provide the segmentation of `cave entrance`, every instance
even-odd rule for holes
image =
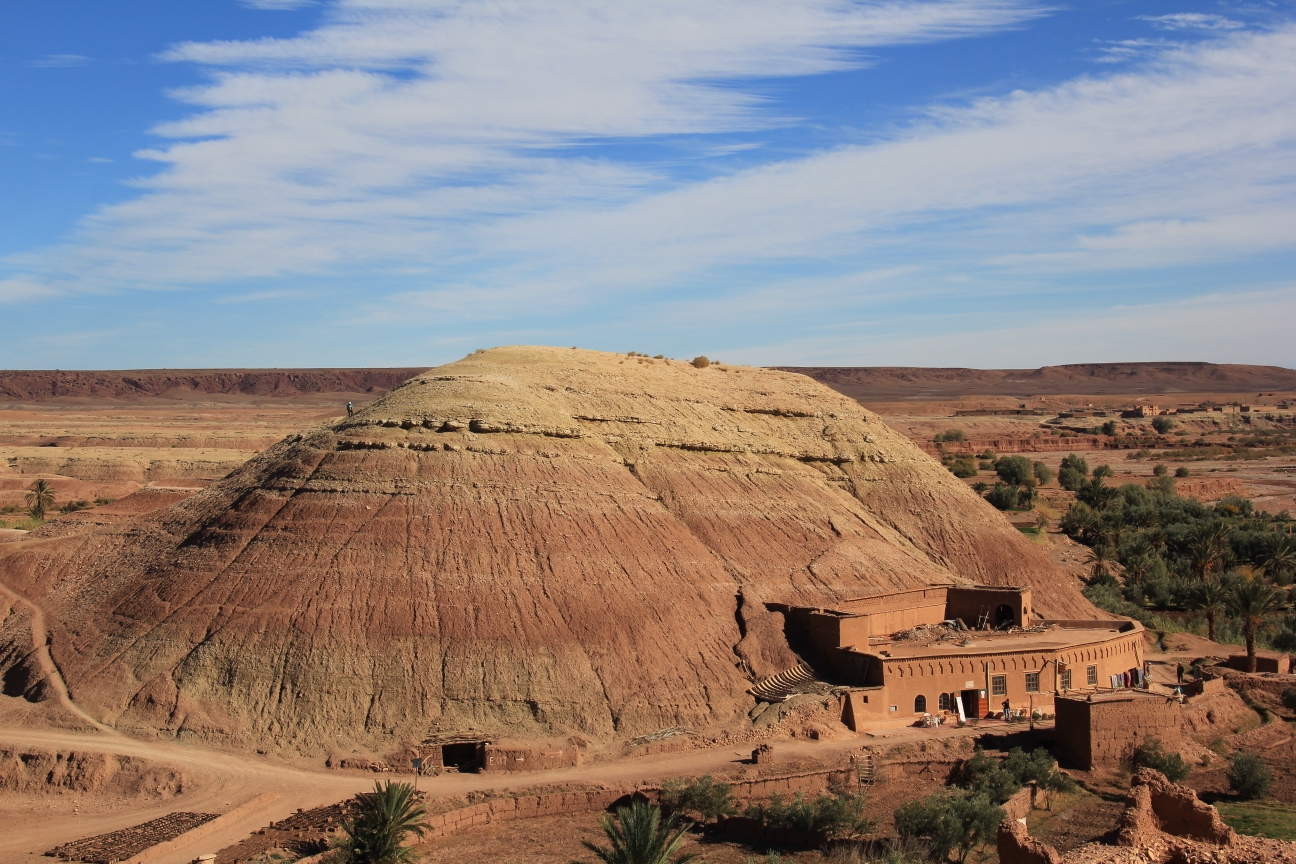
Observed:
[[[473,770],[481,765],[480,751],[485,742],[472,741],[466,742],[447,743],[442,745],[442,763],[445,768],[454,768],[461,772]]]

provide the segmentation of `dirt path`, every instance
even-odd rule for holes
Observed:
[[[134,825],[176,810],[222,813],[266,791],[280,797],[258,812],[199,843],[157,860],[157,864],[182,864],[201,854],[235,843],[254,830],[297,810],[325,805],[373,787],[374,774],[333,771],[282,762],[266,757],[246,756],[168,741],[142,741],[115,734],[0,727],[0,745],[19,745],[54,750],[95,751],[146,758],[183,767],[187,782],[184,794],[161,801],[124,801],[108,809],[93,806],[89,796],[65,794],[0,798],[0,864],[32,861],[34,856],[62,842]],[[543,783],[629,783],[731,768],[749,754],[751,744],[598,762],[575,768],[515,775],[455,774],[420,779],[420,788],[434,795],[462,794],[472,790],[512,788]],[[832,742],[777,742],[777,751],[783,757],[824,759],[859,747],[870,740],[862,737]]]

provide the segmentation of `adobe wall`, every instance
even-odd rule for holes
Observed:
[[[488,744],[483,747],[483,754],[481,758],[482,771],[491,773],[536,771],[567,767],[574,767],[581,764],[581,749],[571,744],[548,746],[515,746]]]
[[[1059,684],[1056,661],[1063,661],[1071,671],[1071,692],[1111,688],[1110,676],[1141,666],[1143,646],[1140,627],[1100,643],[1071,649],[1003,654],[979,654],[972,652],[962,656],[927,658],[878,658],[884,669],[888,717],[920,716],[914,709],[916,695],[925,695],[928,713],[937,713],[940,692],[955,694],[965,689],[984,690],[988,712],[998,712],[1005,697],[1014,709],[1033,708],[1052,711]],[[1026,673],[1039,674],[1039,692],[1027,691]],[[994,693],[994,678],[1003,675],[1006,694]],[[1091,687],[1086,684],[1088,666],[1094,667],[1097,684]],[[893,704],[897,711],[888,711]]]
[[[1148,736],[1159,738],[1168,748],[1175,748],[1185,732],[1181,706],[1170,698],[1132,693],[1126,698],[1106,699],[1090,702],[1083,698],[1059,698],[1055,704],[1056,721],[1054,733],[1055,739],[1065,757],[1076,767],[1087,771],[1097,767],[1116,767]]]
[[[1013,624],[1024,627],[1032,606],[1030,589],[1014,588],[995,589],[979,587],[953,587],[948,590],[945,617],[962,619],[969,627],[975,626],[979,619],[983,609],[990,613],[990,625],[995,627],[995,612],[1000,605],[1008,605],[1013,611]]]
[[[661,790],[656,787],[625,786],[600,789],[505,797],[466,806],[430,817],[426,820],[429,830],[425,839],[435,840],[456,834],[473,826],[550,815],[604,811],[620,800],[638,794],[656,801]],[[853,778],[851,770],[835,768],[771,777],[728,781],[735,799],[740,801],[765,800],[777,793],[787,796],[800,792],[810,795],[827,791],[831,786],[849,783]]]

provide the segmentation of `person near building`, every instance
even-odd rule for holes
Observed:
[[[1176,668],[1177,676],[1177,684],[1184,684],[1184,667],[1182,663],[1178,663]]]

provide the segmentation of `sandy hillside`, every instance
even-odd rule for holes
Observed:
[[[92,717],[116,728],[164,732],[235,747],[271,746],[314,753],[359,742],[377,748],[436,729],[534,735],[575,732],[603,742],[669,727],[745,724],[751,678],[791,661],[769,601],[826,602],[884,589],[965,579],[1034,586],[1041,614],[1070,617],[1094,614],[1069,577],[947,471],[856,403],[802,376],[749,368],[692,365],[565,349],[507,348],[480,353],[416,377],[359,413],[292,436],[205,490],[157,511],[51,538],[0,560],[0,580],[44,608],[50,651],[75,702]],[[0,653],[11,688],[41,699],[40,670],[31,667],[32,621],[15,605],[0,626]]]

